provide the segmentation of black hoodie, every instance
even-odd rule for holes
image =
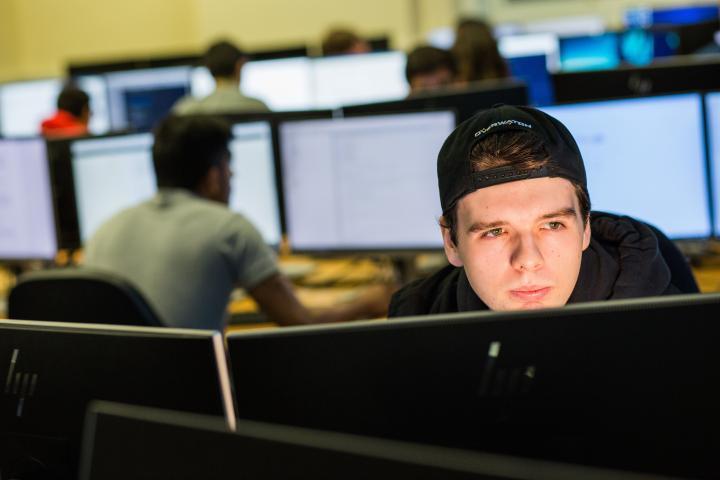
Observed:
[[[629,217],[613,215],[601,212],[593,212],[591,216],[591,227],[592,235],[589,247],[583,252],[581,266],[577,283],[567,303],[573,303],[609,299],[622,299],[698,292],[697,288],[688,265],[682,260],[680,252],[656,229]],[[489,309],[472,290],[463,268],[447,266],[430,277],[412,282],[404,287],[393,296],[389,309],[389,317],[473,311]]]

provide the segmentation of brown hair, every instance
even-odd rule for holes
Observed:
[[[481,171],[511,165],[517,169],[524,170],[536,169],[547,165],[551,158],[542,140],[531,133],[525,132],[504,132],[490,135],[478,142],[472,149],[469,156],[474,171]],[[457,244],[457,202],[448,211],[444,212],[440,223],[441,227],[449,230],[453,243]],[[589,218],[591,205],[589,197],[586,191],[579,183],[572,181],[579,203],[581,216],[587,222]]]
[[[458,77],[459,81],[472,82],[480,80],[505,78],[509,76],[509,71],[506,63],[499,53],[498,47],[490,26],[482,20],[468,19],[460,22],[457,27],[455,42],[451,50],[456,60],[458,67]]]

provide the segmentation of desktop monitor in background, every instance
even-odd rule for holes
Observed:
[[[510,105],[526,105],[528,101],[528,89],[524,83],[515,79],[505,79],[501,80],[489,80],[474,82],[463,89],[455,89],[451,88],[418,93],[402,100],[389,101],[343,107],[342,111],[344,116],[352,116],[373,113],[387,113],[396,112],[400,113],[427,110],[452,110],[456,112],[458,123],[468,119],[480,110],[489,108],[498,103],[502,103]]]
[[[90,121],[88,126],[89,130],[92,134],[99,135],[105,134],[111,131],[110,114],[108,99],[108,92],[106,79],[102,76],[98,75],[88,75],[77,78],[76,82],[77,86],[88,94],[90,98],[90,106],[91,112]]]
[[[507,63],[510,69],[512,76],[526,83],[528,90],[529,103],[537,106],[554,104],[554,99],[553,84],[549,73],[547,69],[547,58],[544,54],[531,56],[515,57],[507,59]]]
[[[232,128],[233,138],[229,146],[232,157],[231,195],[229,205],[232,210],[244,214],[260,232],[266,243],[275,246],[280,245],[282,235],[275,160],[271,126],[269,122],[236,123]]]
[[[720,15],[720,7],[716,3],[704,5],[682,6],[652,9],[651,16],[652,24],[689,25],[713,20],[717,20]]]
[[[152,146],[153,140],[151,134],[135,134],[77,140],[71,144],[72,166],[78,223],[81,241],[86,242],[102,224],[120,211],[149,199],[156,193],[156,181],[152,158]]]
[[[670,238],[701,238],[710,236],[710,218],[709,214],[701,96],[697,94],[678,95],[544,107],[544,111],[560,120],[569,130],[577,142],[584,160],[588,179],[588,187],[593,209],[628,215],[650,223],[664,231]]]
[[[720,92],[715,92],[706,95],[706,114],[708,133],[708,137],[710,152],[713,197],[714,222],[715,228],[714,237],[720,237]]]
[[[50,260],[55,257],[57,250],[57,243],[52,192],[45,143],[42,139],[9,140],[0,140],[0,207],[0,260],[7,261],[35,259]]]
[[[498,47],[501,54],[505,59],[511,59],[517,57],[525,57],[543,55],[546,57],[548,71],[556,71],[560,69],[560,53],[559,40],[557,35],[552,33],[537,33],[535,34],[527,34],[509,35],[503,36],[498,39]]]
[[[0,136],[7,137],[27,137],[41,135],[41,122],[55,113],[58,96],[62,88],[62,80],[58,78],[0,84]]]
[[[715,366],[720,362],[720,295],[695,295],[589,303],[539,311],[511,312],[472,312],[330,326],[228,334],[227,339],[234,383],[238,387],[237,418],[520,456],[692,478],[717,478],[720,472],[716,459],[720,440],[720,393]]]
[[[311,479],[320,480],[355,480],[378,479],[411,480],[510,480],[570,479],[583,480],[606,478],[624,480],[655,480],[651,476],[493,454],[474,452],[374,438],[239,420],[236,432],[231,432],[217,419],[186,413],[105,402],[96,402],[90,406],[86,420],[79,480],[120,480],[144,478],[201,478],[206,479],[253,478],[265,480]]]
[[[272,111],[288,111],[307,110],[314,107],[312,80],[312,59],[304,57],[250,61],[243,66],[241,78],[241,91],[246,95],[263,101]],[[215,82],[212,76],[205,67],[195,67],[192,73],[191,90],[194,97],[201,98],[211,94],[215,87]]]
[[[599,35],[560,38],[560,54],[561,70],[569,72],[599,70],[616,68],[620,63],[620,48],[617,34],[613,33],[604,33]]]
[[[583,72],[570,72],[556,73],[552,75],[556,99],[558,103],[628,97],[635,97],[639,95],[645,95],[707,90],[715,90],[720,88],[720,59],[712,56],[698,55],[696,56],[682,56],[659,60],[645,67],[625,66],[610,70]]]
[[[441,213],[437,191],[436,158],[440,147],[456,124],[453,112],[442,111],[324,120],[313,120],[282,123],[279,127],[287,233],[291,248],[296,251],[320,252],[360,250],[370,251],[425,250],[442,248],[442,241],[437,221]]]
[[[222,337],[219,332],[139,327],[108,326],[4,320],[0,322],[0,360],[2,367],[0,405],[0,470],[5,478],[77,478],[77,463],[79,459],[83,419],[89,402],[94,399],[115,401],[222,417],[231,429],[234,425],[233,403]]]
[[[169,113],[174,104],[181,98],[190,93],[191,72],[192,68],[188,66],[175,66],[134,70],[110,72],[103,74],[107,84],[111,125],[114,130],[129,130],[146,131],[152,129],[157,122]]]
[[[314,107],[320,109],[331,109],[349,105],[383,101],[403,98],[410,92],[405,75],[406,56],[403,52],[393,51],[389,52],[337,56],[317,58],[313,62],[313,69]]]

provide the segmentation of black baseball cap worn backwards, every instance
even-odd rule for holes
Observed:
[[[438,155],[437,167],[438,181],[442,210],[445,214],[464,196],[479,189],[513,181],[545,177],[562,177],[577,183],[587,192],[587,180],[582,156],[574,139],[566,127],[556,119],[535,108],[501,105],[480,112],[459,125],[445,141]],[[543,143],[548,151],[550,159],[547,165],[536,169],[518,169],[511,165],[478,171],[474,171],[470,156],[471,150],[481,140],[490,135],[509,131],[524,131],[537,136]]]

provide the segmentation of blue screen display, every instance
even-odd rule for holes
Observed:
[[[712,5],[693,6],[655,9],[652,12],[652,20],[653,24],[685,25],[703,22],[717,19],[720,15],[720,7],[716,4]]]
[[[568,72],[607,69],[611,69],[617,67],[620,63],[620,52],[618,36],[614,33],[606,33],[601,35],[577,37],[568,37],[560,39],[560,53],[561,69]]]
[[[536,106],[549,105],[553,104],[555,100],[553,84],[549,73],[547,69],[547,59],[545,55],[528,56],[511,58],[507,60],[512,76],[524,81],[528,87],[528,91],[531,103]]]

